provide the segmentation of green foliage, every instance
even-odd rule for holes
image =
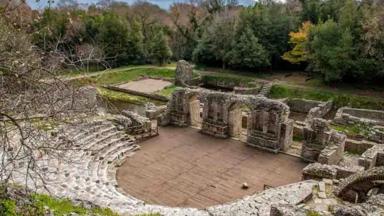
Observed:
[[[67,27],[69,20],[67,14],[59,11],[53,10],[45,10],[40,21],[34,23],[34,28],[36,29],[33,35],[33,42],[37,45],[44,50],[48,51],[55,48],[55,46],[59,38],[63,37],[67,31]]]
[[[338,24],[331,20],[328,20],[327,22],[320,24],[312,29],[310,39],[310,43],[309,43],[311,52],[310,55],[310,59],[315,71],[319,71],[323,76],[325,81],[328,82],[339,81],[344,77],[346,73],[350,72],[354,63],[353,58],[354,51],[353,40],[352,36],[349,30],[343,30]]]
[[[379,50],[384,51],[382,45],[376,46],[384,41],[379,35],[384,31],[384,23],[380,24],[376,21],[379,16],[375,6],[367,4],[362,7],[359,2],[353,0],[333,0],[325,3],[321,8],[324,13],[330,15],[328,19],[322,18],[325,22],[319,22],[313,29],[310,34],[309,42],[310,50],[310,61],[313,71],[317,72],[323,75],[325,82],[343,81],[350,80],[360,81],[362,80],[371,81],[377,78],[383,78],[382,68],[384,64],[384,59],[376,56],[382,56],[375,51]],[[382,39],[372,39],[380,37]],[[378,55],[371,55],[374,53]]]
[[[368,137],[372,130],[372,126],[367,124],[361,123],[358,123],[354,124],[343,125],[337,124],[332,124],[331,127],[336,130],[344,133],[351,137],[361,136]]]
[[[255,6],[247,8],[240,13],[239,24],[237,30],[239,32],[245,32],[247,28],[251,29],[255,37],[258,38],[260,44],[268,51],[268,55],[270,58],[269,62],[276,67],[280,63],[282,54],[289,49],[289,44],[287,43],[289,39],[289,32],[295,30],[298,24],[298,19],[292,14],[288,13],[283,4],[273,1],[260,1],[255,4]]]
[[[255,87],[256,84],[252,83],[249,82],[253,80],[251,80],[247,77],[236,76],[232,76],[229,74],[223,74],[219,75],[218,74],[214,75],[203,75],[202,77],[202,81],[204,84],[205,85],[210,85],[215,86],[224,85],[230,87],[238,86],[247,87]]]
[[[51,196],[40,194],[37,194],[33,195],[34,204],[35,205],[43,212],[45,207],[47,207],[51,210],[53,211],[55,216],[63,216],[67,215],[71,213],[75,213],[79,215],[84,215],[107,216],[118,216],[117,214],[113,212],[109,209],[98,208],[88,209],[81,206],[76,206],[68,199],[56,199],[51,197]]]
[[[304,140],[304,136],[300,134],[296,134],[296,136],[294,133],[293,137],[293,141],[300,142],[302,142]]]
[[[270,61],[269,54],[259,42],[257,37],[255,37],[250,29],[246,29],[246,31],[242,32],[238,40],[235,40],[231,50],[228,54],[229,58],[229,65],[238,68],[257,68],[270,66]]]
[[[210,26],[206,28],[202,36],[202,37],[193,53],[193,60],[200,63],[211,64],[216,64],[221,65],[224,69],[228,62],[229,57],[228,55],[232,48],[232,43],[234,39],[235,23],[234,17],[231,17],[226,14],[221,15],[223,16],[215,16]]]
[[[108,73],[104,73],[99,76],[90,78],[97,84],[116,84],[131,81],[140,77],[141,76],[151,77],[156,78],[173,78],[174,76],[174,70],[166,68],[144,67],[142,68],[135,68],[123,70],[116,70]]]
[[[150,101],[150,99],[143,97],[132,95],[121,92],[119,92],[103,88],[99,87],[101,88],[98,88],[98,92],[102,98],[106,100],[108,102],[119,102],[129,104],[133,104],[142,105],[148,102],[152,102],[154,101]]]
[[[167,97],[171,96],[174,91],[176,90],[177,86],[173,85],[169,85],[171,86],[166,87],[158,92],[156,93],[161,95],[163,96],[167,96]]]
[[[293,32],[289,33],[290,37],[289,43],[293,45],[293,49],[287,52],[286,51],[282,57],[282,58],[287,61],[293,64],[297,64],[305,62],[307,62],[308,58],[308,48],[307,50],[308,36],[311,26],[313,25],[309,22],[304,22],[298,32]]]
[[[353,95],[349,94],[330,91],[315,89],[310,89],[280,85],[274,85],[271,89],[270,96],[273,98],[300,98],[314,100],[324,101],[333,100],[335,107],[339,107],[348,106],[356,108],[376,109],[380,110],[384,109],[384,100],[380,100],[375,97],[370,97]]]
[[[4,193],[1,193],[0,204],[0,215],[5,216],[17,216],[21,215],[25,216],[29,216],[46,215],[47,208],[48,209],[53,212],[55,216],[65,216],[74,213],[78,215],[109,216],[119,216],[109,209],[96,207],[94,208],[86,208],[80,205],[76,205],[68,199],[60,199],[54,198],[48,195],[42,194],[35,194],[25,193],[24,189],[11,185],[10,189],[14,191],[12,197]]]
[[[9,216],[17,216],[16,206],[16,202],[12,200],[8,199],[0,199],[0,215]]]
[[[260,70],[271,69],[300,69],[308,65],[307,70],[315,74],[320,74],[326,83],[337,82],[364,81],[368,82],[384,80],[384,6],[373,1],[343,0],[308,0],[292,1],[258,1],[253,5],[246,7],[237,7],[231,1],[208,1],[198,5],[174,4],[168,12],[148,3],[138,3],[131,7],[121,3],[116,3],[100,8],[91,7],[86,10],[82,10],[75,7],[65,9],[48,9],[43,12],[39,19],[35,19],[30,27],[24,30],[33,35],[33,42],[42,52],[43,57],[50,58],[51,52],[57,52],[66,57],[64,63],[76,64],[76,67],[100,65],[110,65],[116,68],[123,65],[152,63],[163,64],[170,60],[191,59],[196,63],[227,68]],[[311,31],[300,29],[300,23],[312,22]],[[90,60],[83,59],[92,55]]]
[[[306,213],[306,216],[321,216],[321,214],[316,211],[312,210],[308,210]]]
[[[168,61],[172,55],[172,53],[168,45],[167,40],[163,32],[164,31],[159,30],[155,35],[152,42],[151,41],[150,54],[152,61],[158,64],[162,65]]]

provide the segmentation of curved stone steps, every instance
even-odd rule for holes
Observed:
[[[65,130],[65,134],[70,137],[74,137],[80,133],[78,132],[87,131],[92,128],[95,127],[102,125],[105,121],[101,120],[96,120],[94,121],[86,122],[75,126],[71,125],[66,127]]]
[[[94,143],[89,150],[92,154],[90,155],[93,155],[98,152],[104,151],[107,148],[109,148],[114,145],[120,142],[134,143],[134,141],[124,134],[122,134],[121,132],[112,135],[109,137],[105,139],[102,139],[102,141]],[[94,148],[97,146],[99,146],[99,148]]]
[[[78,144],[82,144],[80,145],[84,146],[84,143],[88,143],[92,141],[94,139],[96,139],[100,137],[103,137],[111,132],[117,131],[117,129],[115,126],[111,125],[103,125],[95,129],[95,131],[91,132],[86,132],[82,134],[82,137],[77,137],[71,138]]]
[[[131,144],[127,145],[124,143],[122,143],[122,144],[115,148],[108,149],[108,151],[104,152],[99,158],[101,162],[101,163],[98,164],[98,175],[102,177],[103,180],[107,180],[106,176],[107,174],[106,165],[110,164],[115,165],[112,163],[117,157],[121,157],[126,154],[126,153],[131,152],[138,150],[139,146],[134,144]],[[102,172],[99,171],[102,170]]]

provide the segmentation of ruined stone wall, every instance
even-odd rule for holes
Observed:
[[[172,97],[167,106],[168,108],[168,113],[169,117],[168,118],[169,124],[180,126],[182,127],[187,126],[190,124],[189,114],[189,110],[187,101],[186,94],[187,93],[185,89],[176,89],[172,95]]]
[[[330,165],[318,163],[312,163],[308,165],[303,169],[303,179],[306,180],[310,179],[314,179],[318,180],[326,178],[329,179],[340,179],[345,178],[357,172],[363,171],[363,168],[361,167],[356,166],[352,167],[344,167],[336,165]]]
[[[204,104],[202,128],[201,132],[207,134],[212,135],[217,137],[226,138],[229,136],[228,113],[228,107],[225,105],[229,103],[230,98],[230,94],[219,92],[213,92],[207,95],[207,102]]]
[[[339,186],[335,189],[334,194],[344,200],[351,202],[363,202],[367,200],[370,195],[367,193],[373,188],[379,188],[383,186],[384,174],[384,167],[376,167],[365,171],[356,173],[346,178],[340,182]]]
[[[122,110],[122,116],[126,117],[127,119],[123,129],[129,134],[130,134],[136,137],[136,138],[140,138],[142,136],[148,137],[153,135],[151,134],[152,130],[152,127],[151,120],[148,118],[140,115],[134,112],[128,110],[124,110],[123,112]],[[157,134],[157,129],[156,132]]]
[[[384,165],[384,156],[383,158],[384,152],[384,146],[380,144],[379,145],[375,145],[364,152],[359,159],[358,164],[366,169],[369,169],[374,167],[376,166],[380,166]]]
[[[368,141],[362,140],[361,141],[355,140],[347,139],[345,145],[345,151],[356,154],[362,154],[367,150],[375,145],[374,143]]]
[[[232,129],[235,124],[241,124],[241,115],[237,116],[238,120],[230,119],[231,109],[235,106],[246,106],[251,111],[248,117],[247,134],[247,144],[276,152],[287,149],[292,142],[293,130],[293,121],[288,119],[289,113],[289,107],[282,102],[261,97],[249,95],[238,95],[231,93],[218,92],[200,89],[179,89],[174,92],[171,100],[168,105],[169,123],[178,126],[191,126],[191,97],[198,97],[201,103],[203,103],[202,124],[201,132],[207,134],[222,138],[226,138],[230,136],[230,125]]]
[[[175,85],[180,86],[186,86],[190,85],[193,78],[193,67],[188,62],[184,60],[180,60],[177,64],[176,70]]]
[[[281,150],[285,150],[290,144],[292,140],[293,132],[293,121],[288,119],[289,113],[289,107],[281,102],[272,100],[262,97],[254,98],[250,99],[251,109],[251,113],[249,118],[250,122],[248,127],[247,142],[251,145],[269,150],[276,152]]]
[[[359,109],[352,108],[346,107],[342,107],[337,112],[334,120],[336,123],[345,124],[367,123],[375,125],[384,125],[384,111],[379,110]]]
[[[325,116],[328,112],[330,112],[333,106],[333,102],[331,101],[326,101],[328,102],[323,102],[321,103],[317,106],[310,109],[307,116],[306,121],[308,122],[315,118],[321,118]]]
[[[319,161],[320,163],[331,164],[337,164],[343,157],[344,148],[346,139],[346,136],[331,129],[330,130],[329,122],[323,119],[315,118],[304,128],[304,141],[301,154],[302,158],[307,161]]]
[[[261,86],[255,87],[241,87],[235,86],[233,89],[235,94],[253,95],[257,95],[260,91],[261,90]]]
[[[313,108],[318,106],[323,102],[319,101],[310,100],[294,98],[292,99],[288,99],[286,102],[290,109],[290,111],[302,113],[307,113]]]
[[[368,137],[369,140],[380,143],[384,143],[384,127],[382,126],[373,126],[371,132]]]

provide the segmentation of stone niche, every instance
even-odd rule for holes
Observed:
[[[225,93],[217,92],[213,92],[207,95],[207,102],[205,105],[204,103],[202,128],[201,132],[207,134],[212,135],[218,137],[225,138],[229,137],[229,131],[227,107],[226,105],[230,99],[230,95]]]
[[[251,113],[249,117],[248,131],[247,136],[247,144],[275,152],[282,150],[286,150],[290,145],[292,141],[293,131],[293,120],[288,119],[289,113],[289,107],[281,102],[264,98],[265,97],[253,97],[249,99],[249,104],[251,108]]]
[[[179,89],[181,90],[176,90],[172,95],[172,97],[168,104],[169,118],[169,122],[170,124],[178,126],[183,127],[189,126],[190,121],[189,120],[189,112],[188,105],[186,99],[186,91],[183,89]]]
[[[166,111],[167,119],[168,124],[174,125],[182,127],[192,126],[196,122],[201,122],[200,109],[200,103],[205,101],[205,92],[198,89],[178,88],[180,89],[176,89],[172,95],[171,100],[168,102]]]

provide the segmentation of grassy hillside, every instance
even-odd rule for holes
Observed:
[[[18,188],[11,188],[8,193],[4,193],[4,189],[0,194],[0,215],[5,216],[32,216],[47,215],[47,212],[51,212],[55,216],[64,216],[72,214],[80,215],[107,216],[118,216],[118,214],[107,208],[93,207],[88,208],[81,204],[74,204],[71,200],[67,199],[60,199],[54,198],[48,195],[31,193],[32,194],[26,193],[24,189]]]

